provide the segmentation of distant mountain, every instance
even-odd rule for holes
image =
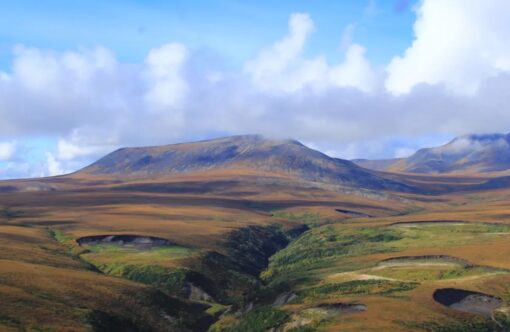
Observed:
[[[359,165],[373,170],[398,172],[419,173],[490,172],[504,171],[510,169],[510,134],[484,134],[482,135],[469,135],[456,138],[444,145],[437,147],[421,149],[411,156],[407,158],[386,160],[355,160],[354,162]]]
[[[349,161],[332,158],[318,151],[309,148],[294,140],[275,140],[256,135],[245,135],[188,143],[150,147],[124,148],[111,153],[76,174],[81,175],[111,175],[135,177],[154,177],[211,170],[232,169],[250,169],[264,172],[288,175],[303,180],[340,184],[369,189],[383,189],[405,191],[412,191],[410,187],[397,181],[385,178],[376,172],[364,169]]]

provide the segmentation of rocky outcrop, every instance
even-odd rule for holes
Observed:
[[[472,291],[452,288],[445,288],[443,289],[439,289],[434,292],[433,297],[436,302],[455,310],[469,313],[481,315],[487,318],[492,317],[493,312],[503,304],[503,301],[499,298],[490,295]]]
[[[79,238],[75,241],[81,246],[85,245],[112,244],[122,246],[131,247],[135,247],[139,249],[149,249],[153,247],[162,246],[168,246],[175,245],[174,243],[165,239],[156,237],[149,236],[135,235],[95,235],[91,236],[87,236]]]

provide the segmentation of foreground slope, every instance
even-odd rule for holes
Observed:
[[[83,331],[295,331],[504,331],[509,321],[510,245],[510,190],[498,178],[392,174],[367,171],[308,149],[293,141],[273,141],[251,136],[156,148],[124,149],[75,174],[51,178],[0,182],[0,298],[0,330]],[[366,181],[355,177],[361,174],[378,183],[397,183],[383,190],[361,185]],[[223,146],[234,146],[235,157],[219,158]],[[419,189],[412,192],[400,191],[402,185]],[[161,160],[170,151],[177,157]],[[136,163],[147,156],[145,163]]]
[[[443,146],[421,149],[411,156],[406,158],[383,160],[355,160],[357,164],[368,168],[383,171],[414,173],[450,173],[461,172],[468,173],[505,171],[510,169],[510,134],[486,134],[484,135],[469,135],[456,138]]]

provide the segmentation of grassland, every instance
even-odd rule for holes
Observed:
[[[502,329],[495,322],[476,315],[456,311],[435,302],[431,296],[436,289],[449,287],[476,291],[500,297],[506,303],[497,314],[500,325],[507,321],[506,307],[510,300],[510,191],[503,189],[473,192],[426,195],[348,191],[322,184],[300,183],[286,177],[237,172],[193,174],[175,178],[128,181],[118,179],[56,178],[44,183],[51,191],[17,190],[0,195],[0,330],[67,331],[103,331],[115,328],[149,331],[242,331],[360,331],[449,331]],[[108,244],[78,245],[79,237],[105,234],[131,234],[164,238],[173,244],[145,249]],[[274,304],[282,294],[294,294],[288,302]],[[438,186],[451,186],[456,180],[436,179]],[[27,181],[22,181],[22,187],[35,187]],[[183,187],[205,189],[183,191]]]

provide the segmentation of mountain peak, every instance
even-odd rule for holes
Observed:
[[[303,180],[342,184],[377,189],[405,187],[399,183],[386,179],[371,171],[363,169],[349,161],[332,158],[318,151],[309,148],[296,140],[288,139],[270,139],[260,135],[242,135],[195,142],[148,147],[124,148],[113,152],[77,173],[79,175],[110,175],[131,177],[147,177],[170,176],[176,174],[199,172],[211,170],[236,169],[250,169],[271,174],[281,174]]]

